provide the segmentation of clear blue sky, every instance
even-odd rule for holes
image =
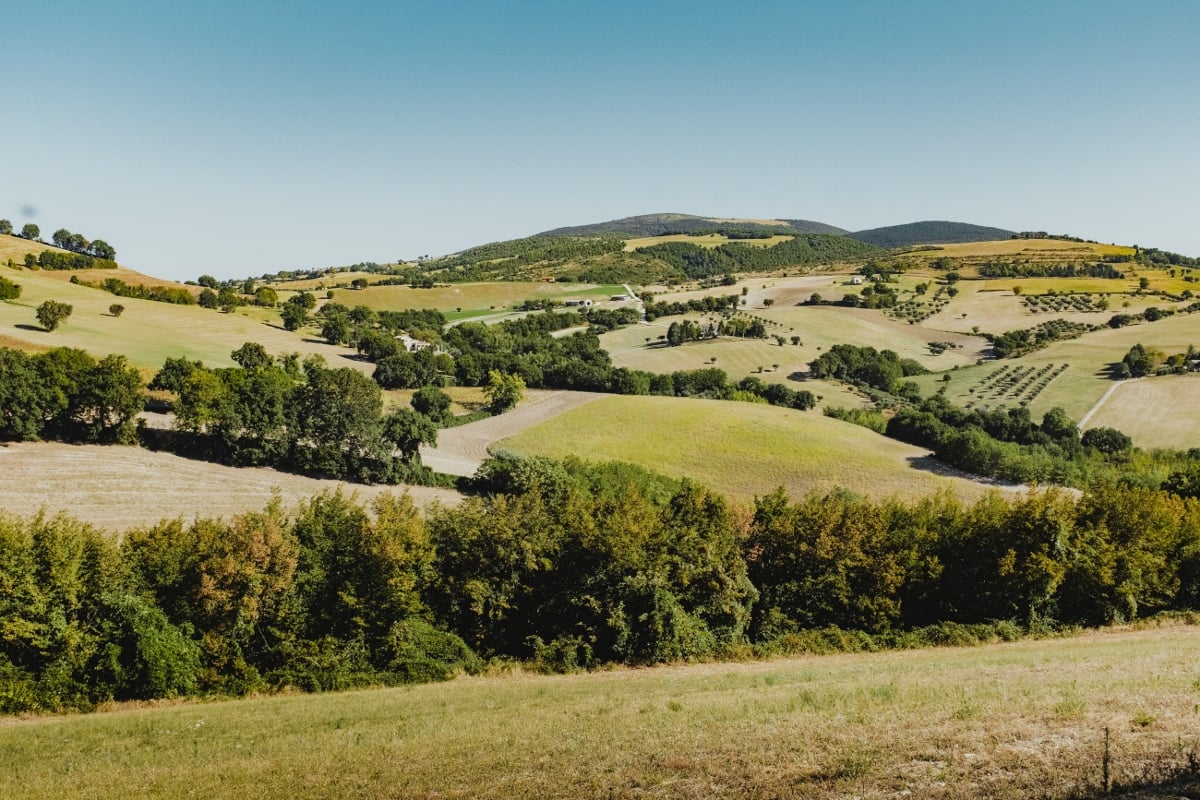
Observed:
[[[727,216],[807,218],[856,229],[927,219],[951,219],[1018,229],[1039,229],[1200,254],[1200,2],[830,2],[826,3],[578,2],[68,2],[16,0],[3,6],[7,119],[1,133],[0,217],[107,239],[127,265],[167,278],[224,277],[441,253],[560,226],[661,211]]]

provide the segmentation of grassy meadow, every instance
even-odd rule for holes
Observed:
[[[859,426],[826,417],[815,411],[804,412],[758,404],[678,398],[613,396],[604,397],[532,427],[499,443],[493,448],[558,458],[573,455],[588,461],[628,461],[673,477],[688,477],[736,499],[749,500],[783,486],[795,498],[812,491],[826,492],[840,486],[877,498],[898,495],[911,499],[947,488],[970,500],[984,493],[986,486],[973,481],[941,475],[926,469],[925,451],[884,437]]]
[[[98,356],[114,353],[125,354],[131,363],[146,370],[157,370],[169,355],[202,360],[207,366],[233,366],[228,354],[248,341],[260,342],[270,353],[322,354],[332,366],[349,366],[369,370],[374,366],[348,357],[354,352],[298,333],[285,331],[278,323],[278,312],[246,306],[231,314],[190,306],[119,297],[104,291],[70,283],[52,271],[0,268],[0,274],[23,286],[20,299],[0,303],[0,334],[24,348],[78,347]],[[36,307],[49,299],[72,304],[73,313],[55,332],[45,332],[36,320]],[[107,309],[115,303],[125,307],[121,317],[113,317]],[[91,272],[93,281],[110,276],[113,270]]]
[[[1110,733],[1111,773],[1116,784],[1133,779],[1149,764],[1181,760],[1198,746],[1200,715],[1200,631],[1183,626],[1104,631],[1069,638],[899,652],[799,657],[764,662],[707,664],[562,676],[504,675],[385,690],[117,708],[102,714],[0,721],[0,795],[14,800],[209,797],[245,800],[340,798],[848,798],[998,798],[1058,797],[1101,784],[1105,729]]]

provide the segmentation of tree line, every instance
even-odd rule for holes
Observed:
[[[0,705],[3,712],[90,707],[109,700],[299,688],[315,691],[440,679],[515,659],[546,671],[813,651],[967,643],[1079,625],[1104,625],[1165,611],[1196,609],[1200,598],[1200,502],[1159,490],[1114,486],[1075,497],[1054,489],[1007,500],[994,492],[967,504],[946,493],[915,501],[871,500],[843,491],[791,500],[780,489],[742,510],[702,486],[675,482],[628,465],[592,465],[503,455],[486,462],[475,478],[479,493],[453,508],[435,507],[423,518],[407,497],[381,496],[369,510],[339,493],[319,495],[288,514],[277,503],[230,520],[168,520],[112,538],[66,516],[0,519]]]
[[[700,278],[737,272],[762,272],[793,266],[871,257],[879,252],[878,247],[841,236],[822,234],[797,234],[789,239],[768,247],[760,247],[736,241],[710,248],[689,242],[669,242],[638,248],[636,252],[659,259],[691,278]]]
[[[213,369],[184,358],[168,358],[148,388],[174,392],[175,431],[146,435],[154,445],[236,466],[263,466],[366,483],[437,483],[437,477],[420,463],[419,445],[436,442],[436,425],[411,408],[396,408],[384,414],[381,388],[371,378],[352,368],[328,368],[320,357],[271,357],[261,345],[249,342],[231,354],[238,367]]]

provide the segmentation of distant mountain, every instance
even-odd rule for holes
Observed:
[[[657,213],[630,217],[604,222],[585,225],[564,227],[546,231],[537,235],[564,236],[586,236],[611,235],[632,238],[639,238],[678,233],[691,233],[722,228],[743,230],[748,229],[760,229],[776,231],[782,233],[846,235],[848,231],[825,223],[795,219],[751,219],[706,217],[675,213]]]
[[[846,234],[851,238],[884,248],[894,248],[921,244],[960,243],[1009,239],[1016,232],[997,228],[950,221],[922,221],[906,224],[859,231]]]

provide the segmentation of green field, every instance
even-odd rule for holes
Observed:
[[[591,461],[629,461],[673,477],[688,477],[740,500],[765,495],[781,485],[795,498],[812,491],[826,492],[840,486],[876,497],[899,495],[913,499],[948,487],[964,498],[977,498],[986,487],[972,481],[942,476],[922,468],[924,451],[878,435],[864,428],[822,416],[818,411],[802,412],[759,404],[679,398],[614,396],[602,398],[529,429],[498,444],[494,448],[559,458],[572,455]]]
[[[711,664],[552,677],[508,675],[394,689],[117,709],[109,713],[0,722],[0,795],[14,800],[211,797],[239,800],[342,798],[702,798],[990,797],[1005,800],[1058,796],[1101,783],[1104,730],[1110,731],[1111,775],[1117,782],[1134,779],[1147,764],[1182,759],[1196,750],[1200,640],[1194,627],[1106,631],[1073,638],[889,653],[802,657],[764,662]]]
[[[37,348],[63,346],[80,348],[99,356],[115,353],[125,354],[131,363],[146,370],[158,369],[166,358],[182,356],[203,361],[210,366],[232,366],[229,354],[248,340],[261,343],[272,353],[320,353],[333,365],[370,369],[372,365],[346,358],[353,351],[280,328],[277,312],[247,306],[231,314],[190,306],[119,297],[98,289],[73,284],[46,271],[0,268],[0,274],[24,287],[18,300],[0,303],[0,334],[13,344]],[[54,332],[45,332],[36,321],[36,307],[48,298],[73,305],[73,314]],[[107,308],[114,303],[126,307],[120,318],[110,315]],[[102,280],[111,271],[97,272],[94,280]]]

